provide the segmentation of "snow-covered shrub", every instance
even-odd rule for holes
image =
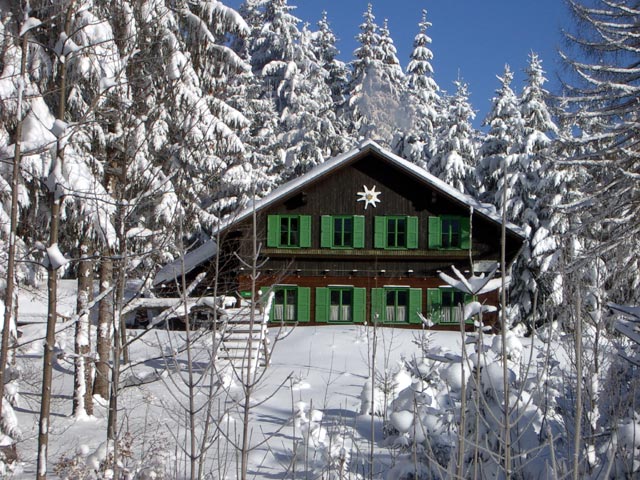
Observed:
[[[296,410],[294,414],[294,425],[302,437],[298,442],[294,453],[296,463],[306,466],[316,477],[331,480],[359,480],[363,478],[356,472],[350,471],[350,463],[353,451],[357,451],[357,447],[354,443],[352,429],[344,425],[323,425],[324,416],[322,412],[314,409],[309,411],[309,406],[304,402],[298,402],[295,406]]]
[[[54,466],[54,472],[62,480],[111,480],[114,476],[113,442],[104,441],[93,451],[86,445],[80,445],[74,455],[61,457]],[[133,456],[133,437],[126,432],[118,443],[118,467],[124,478],[133,478],[135,469],[128,466]]]
[[[455,362],[449,363],[438,362],[425,357],[407,361],[404,370],[411,375],[411,382],[396,394],[390,404],[384,429],[387,445],[402,450],[415,449],[422,461],[430,462],[434,460],[444,468],[448,463],[455,444],[456,432],[456,418],[458,417],[462,369]],[[431,468],[423,466],[416,471],[417,466],[410,462],[412,465],[396,466],[394,470],[399,476],[408,475],[412,472],[421,475],[417,478],[436,478]],[[453,386],[448,385],[447,378],[456,379]],[[438,350],[438,355],[445,359],[443,352]]]
[[[373,381],[370,376],[365,382],[362,388],[360,399],[360,415],[372,415],[383,416],[386,409],[386,399],[387,397],[383,389],[380,388],[376,382],[375,386]]]

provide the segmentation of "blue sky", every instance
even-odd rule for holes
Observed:
[[[460,77],[469,84],[472,105],[478,116],[474,124],[479,127],[490,106],[490,100],[499,85],[496,75],[502,74],[506,62],[515,73],[513,87],[518,93],[522,86],[529,53],[534,50],[541,57],[549,82],[546,87],[553,92],[558,92],[559,86],[556,76],[562,67],[557,51],[562,45],[561,29],[571,22],[563,0],[343,0],[288,0],[289,5],[295,6],[294,15],[315,28],[323,10],[327,11],[330,23],[337,38],[342,60],[351,61],[357,43],[354,37],[358,34],[367,5],[371,1],[376,21],[381,26],[386,17],[403,69],[407,65],[423,8],[427,10],[427,18],[433,25],[427,32],[432,39],[431,49],[434,55],[435,78],[441,88],[450,92],[454,91],[453,81]],[[241,4],[241,0],[222,0],[226,4],[235,8]]]

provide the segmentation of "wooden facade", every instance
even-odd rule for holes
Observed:
[[[454,327],[460,318],[452,304],[471,300],[443,285],[437,274],[441,271],[449,272],[452,265],[465,272],[486,269],[500,259],[501,222],[495,211],[456,191],[417,167],[387,152],[373,142],[366,142],[357,149],[327,162],[262,199],[219,230],[218,293],[249,295],[253,288],[265,294],[273,289],[277,292],[274,318],[302,323],[375,322],[397,326],[422,325],[421,317],[434,319],[439,326]],[[506,258],[509,265],[522,247],[523,236],[515,226],[506,227]],[[189,277],[204,269],[211,271],[212,257],[191,269]],[[252,282],[252,263],[256,266],[257,280]],[[258,260],[252,261],[256,246],[260,246]],[[210,276],[203,285],[210,289],[212,284]],[[487,298],[488,303],[497,304],[496,298]]]

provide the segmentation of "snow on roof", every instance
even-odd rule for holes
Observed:
[[[156,286],[168,281],[174,281],[180,278],[183,272],[186,274],[205,261],[217,254],[217,244],[212,238],[195,249],[187,253],[183,256],[166,265],[158,271],[152,284]]]
[[[258,211],[281,200],[304,186],[329,173],[344,166],[348,162],[369,152],[374,152],[411,175],[440,191],[454,201],[473,209],[473,211],[500,225],[502,224],[502,219],[493,205],[483,203],[472,197],[459,191],[420,167],[388,151],[372,140],[366,140],[357,147],[341,155],[332,158],[314,168],[305,174],[282,185],[266,196],[253,202],[237,215],[222,223],[216,233],[225,230],[230,226],[250,216],[254,210]],[[519,227],[507,221],[506,227],[517,236],[525,237],[523,230]]]

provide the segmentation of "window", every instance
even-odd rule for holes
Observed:
[[[348,217],[337,217],[333,219],[333,245],[337,247],[353,247],[353,219]]]
[[[364,248],[364,227],[365,223],[364,216],[332,216],[326,215],[321,217],[321,248],[328,248],[342,249],[350,248]]]
[[[441,219],[441,242],[442,248],[461,248],[461,225],[460,218],[454,217],[446,217]]]
[[[407,233],[407,219],[403,217],[399,218],[391,217],[386,218],[387,241],[386,244],[387,248],[402,248],[406,247]]]
[[[466,249],[470,248],[470,227],[469,218],[460,216],[442,216],[438,217],[429,217],[429,249]]]
[[[280,219],[280,235],[279,246],[299,246],[299,234],[300,232],[299,217],[282,216]]]
[[[267,247],[273,247],[288,248],[311,247],[311,217],[307,215],[269,215],[267,222]]]
[[[309,314],[310,306],[309,297],[310,289],[305,287],[289,286],[273,286],[274,296],[270,316],[270,321],[275,322],[308,322],[310,317]]]
[[[385,320],[389,322],[406,322],[407,318],[408,298],[408,290],[394,290],[386,290],[386,301]]]
[[[428,309],[428,313],[432,322],[439,324],[450,324],[455,323],[459,324],[463,319],[463,311],[462,306],[473,300],[472,296],[451,287],[442,287],[444,288],[427,289]]]
[[[410,216],[377,216],[375,219],[374,248],[397,249],[413,249],[418,247],[418,218]]]
[[[325,288],[316,288],[316,322],[334,322],[338,323],[347,322],[363,323],[365,318],[366,302],[365,300],[366,292],[365,288],[356,288],[349,286],[336,286]]]
[[[405,287],[372,288],[372,320],[393,323],[420,323],[421,320],[418,314],[422,309],[422,290],[420,289]]]
[[[329,321],[334,322],[352,322],[353,296],[351,289],[330,289],[330,300]]]

